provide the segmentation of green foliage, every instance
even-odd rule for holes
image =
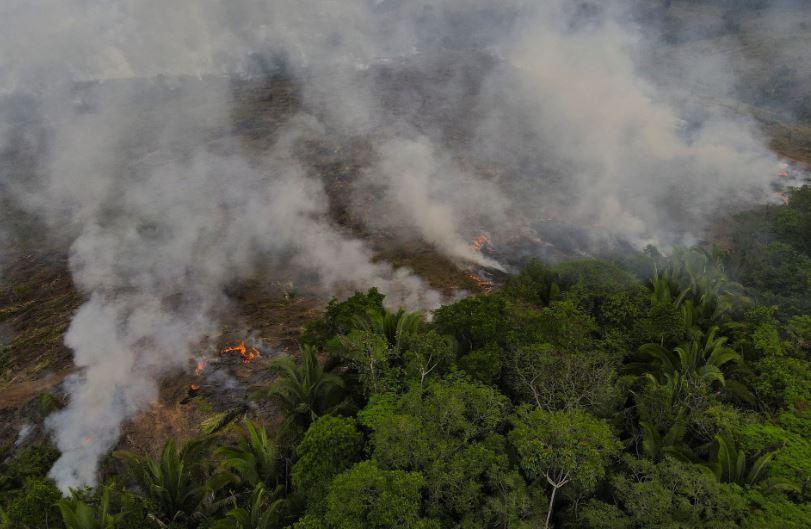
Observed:
[[[337,474],[347,469],[360,458],[363,446],[363,436],[358,430],[354,419],[327,416],[319,419],[310,425],[296,449],[297,460],[292,470],[292,485],[307,496],[311,506],[320,502],[324,498],[331,479]]]
[[[18,451],[15,455],[0,465],[0,491],[12,490],[22,487],[25,481],[30,478],[38,478],[44,476],[59,456],[59,452],[51,444],[35,444]]]
[[[758,490],[745,490],[745,499],[749,502],[750,512],[738,527],[745,529],[806,529],[811,521],[811,502],[793,503],[778,495],[770,494],[765,494]]]
[[[760,401],[769,409],[806,409],[811,401],[811,362],[797,358],[774,356],[766,356],[752,365],[755,375],[754,379],[751,383],[755,394]]]
[[[517,452],[520,466],[529,479],[543,483],[544,479],[552,488],[545,525],[549,529],[557,491],[563,487],[574,488],[581,494],[589,494],[603,477],[607,466],[620,450],[621,444],[614,436],[608,424],[579,410],[551,412],[526,406],[518,409],[512,420],[514,427],[509,436],[510,442]]]
[[[442,375],[451,365],[455,356],[452,341],[447,337],[439,335],[435,330],[428,331],[411,336],[406,340],[404,358],[406,373],[410,380],[418,381],[422,387],[431,377],[435,378]],[[496,354],[495,358],[489,357],[491,361],[498,362],[499,358]],[[486,370],[486,366],[481,367]]]
[[[750,241],[757,252],[776,242],[775,255],[787,256],[789,278],[768,277],[745,292],[736,281],[756,274],[762,255],[740,264],[737,242],[734,253],[678,248],[670,258],[651,252],[626,256],[637,276],[614,264],[587,260],[550,266],[533,261],[500,292],[471,297],[437,310],[431,322],[416,314],[386,311],[376,290],[329,303],[325,315],[305,331],[300,362],[286,356],[272,364],[276,380],[256,394],[270,398],[281,416],[244,422],[238,439],[214,426],[217,435],[179,449],[170,441],[157,460],[119,452],[133,480],[64,499],[51,481],[42,479],[59,453],[46,444],[9,452],[0,467],[0,527],[57,528],[277,529],[433,528],[464,529],[600,528],[630,529],[807,528],[811,495],[811,356],[811,316],[802,313],[800,260],[810,258],[804,234],[807,191],[787,213],[775,207],[753,217],[769,226]],[[330,369],[318,357],[326,350]],[[220,444],[209,459],[210,443]]]
[[[747,264],[740,275],[741,281],[760,291],[777,294],[781,297],[803,295],[811,286],[811,258],[806,254],[801,253],[788,244],[776,240],[761,248],[759,253],[749,256]]]
[[[225,518],[212,523],[211,529],[273,529],[280,526],[280,521],[284,512],[285,500],[280,497],[283,491],[283,487],[279,486],[274,490],[269,492],[263,483],[256,483],[247,500],[244,507],[236,507],[228,511]]]
[[[491,343],[481,348],[476,349],[466,354],[459,358],[457,363],[459,368],[474,379],[485,384],[496,384],[502,374],[503,366],[503,361],[504,354],[501,348],[495,343]]]
[[[168,523],[190,519],[201,519],[206,516],[210,498],[209,492],[216,491],[226,483],[225,476],[219,475],[209,478],[206,473],[205,458],[210,440],[192,440],[179,450],[173,440],[167,441],[159,458],[155,459],[139,456],[130,452],[118,451],[114,455],[125,463],[130,475],[155,510],[152,514],[164,523]]]
[[[308,427],[310,423],[319,417],[338,411],[344,403],[343,382],[340,376],[326,371],[323,365],[317,358],[315,348],[308,346],[302,346],[301,353],[302,365],[297,365],[292,357],[283,357],[273,361],[272,370],[280,376],[274,383],[255,394],[256,397],[267,397],[275,402],[285,416],[286,425],[291,431],[295,438]]]
[[[525,406],[518,409],[512,420],[514,427],[509,436],[510,442],[516,449],[522,469],[530,479],[557,483],[559,487],[568,484],[584,492],[592,491],[605,475],[606,468],[618,454],[622,446],[607,423],[580,410],[560,411],[548,411]]]
[[[338,355],[343,362],[356,373],[366,396],[390,389],[392,385],[396,385],[397,376],[393,377],[390,369],[395,352],[390,348],[385,336],[370,331],[352,331],[349,335],[339,337],[341,346]]]
[[[504,289],[505,293],[514,299],[536,306],[546,306],[560,297],[560,275],[539,261],[533,260],[524,266],[517,276],[510,278]]]
[[[592,338],[597,330],[597,326],[592,318],[586,313],[581,310],[571,301],[554,302],[542,311],[538,319],[539,329],[546,341],[566,351],[581,351],[590,348],[593,344]]]
[[[712,327],[706,335],[697,332],[691,340],[676,347],[672,351],[652,342],[641,347],[638,355],[639,361],[635,368],[655,375],[661,379],[666,375],[673,375],[677,374],[688,379],[695,377],[701,379],[709,384],[716,383],[725,384],[725,377],[721,368],[731,362],[738,362],[742,359],[737,352],[726,346],[727,338],[718,336],[718,327]]]
[[[501,489],[507,493],[514,488],[505,482],[508,463],[506,457],[504,439],[498,433],[504,423],[509,401],[495,389],[457,377],[451,377],[445,380],[430,383],[423,390],[416,386],[400,397],[374,399],[359,415],[361,423],[371,430],[372,458],[381,468],[414,471],[419,471],[426,477],[427,512],[437,519],[452,516],[456,519],[480,517],[487,490]]]
[[[632,275],[615,264],[602,261],[589,260],[587,261],[574,261],[561,264],[554,269],[559,275],[564,300],[570,301],[596,321],[600,326],[613,327],[629,327],[637,316],[648,296],[643,284]]]
[[[354,327],[358,330],[380,336],[386,340],[388,347],[399,353],[402,349],[404,342],[415,335],[422,322],[422,315],[418,313],[408,313],[401,309],[397,312],[393,313],[386,310],[376,310],[370,310],[362,317],[356,316],[354,320]]]
[[[686,429],[686,422],[682,416],[677,416],[672,425],[662,434],[652,424],[641,421],[639,424],[642,431],[642,446],[644,454],[648,457],[654,460],[660,460],[666,457],[671,457],[682,460],[690,460],[694,458],[694,454],[684,440]]]
[[[264,426],[245,419],[238,445],[234,447],[220,447],[216,452],[223,458],[222,467],[235,471],[240,481],[252,487],[261,484],[268,486],[277,484],[279,476],[280,456],[278,448],[274,440],[272,440],[267,430]]]
[[[98,505],[94,508],[83,501],[80,494],[74,492],[71,498],[60,500],[57,504],[61,514],[63,523],[66,529],[114,529],[118,526],[118,522],[122,515],[113,515],[110,511],[110,493],[111,487],[102,487]]]
[[[506,355],[505,384],[510,394],[520,401],[533,403],[540,408],[551,410],[581,408],[590,410],[600,415],[605,415],[613,411],[617,400],[616,377],[617,362],[606,354],[597,351],[581,352],[568,352],[549,344],[532,344],[517,348]]]
[[[62,495],[51,479],[35,478],[27,478],[19,491],[14,492],[5,508],[7,516],[15,525],[13,529],[37,529],[46,527],[57,528],[62,527],[60,513],[56,505],[58,501],[62,499]]]
[[[583,527],[589,528],[620,527],[639,529],[654,527],[681,528],[691,527],[708,529],[737,527],[746,514],[746,501],[739,495],[737,487],[720,484],[711,474],[704,472],[697,466],[667,457],[657,463],[647,460],[639,460],[627,455],[624,460],[627,469],[615,473],[610,480],[610,493],[608,503],[589,502],[585,507],[582,517]],[[602,514],[607,515],[603,522],[598,516]]]
[[[362,318],[373,312],[384,313],[383,301],[385,296],[379,293],[375,287],[364,294],[359,292],[344,301],[340,302],[333,298],[326,307],[323,318],[308,326],[302,338],[302,344],[320,349],[324,347],[332,337],[348,334],[355,327],[358,318]]]
[[[507,306],[504,299],[498,295],[483,295],[466,298],[452,305],[443,306],[434,313],[434,325],[439,334],[453,336],[460,345],[462,352],[466,353],[493,343],[502,343],[506,341],[506,336],[509,329],[507,325]]]
[[[788,336],[787,345],[788,349],[795,357],[811,360],[811,316],[804,315],[792,317],[786,324],[786,332]]]
[[[777,425],[756,422],[740,425],[735,431],[735,435],[738,442],[739,450],[754,454],[763,454],[777,451],[771,460],[769,470],[770,476],[784,483],[791,484],[796,491],[805,502],[811,500],[811,436],[806,432],[795,432]],[[790,425],[797,417],[786,415],[783,420]]]
[[[764,453],[753,459],[747,459],[745,452],[738,448],[733,438],[728,435],[719,435],[715,436],[716,448],[710,467],[718,480],[724,483],[734,483],[742,486],[758,484],[765,481],[768,476],[770,465],[777,452],[775,450]]]
[[[419,473],[380,469],[373,461],[363,461],[336,477],[330,486],[327,498],[327,509],[324,518],[328,527],[335,529],[381,529],[386,528],[421,529],[438,528],[438,525],[421,516],[421,491],[425,483],[423,478]]]
[[[727,258],[736,279],[747,285],[761,303],[779,305],[779,312],[782,317],[811,312],[811,301],[807,294],[811,285],[811,227],[811,208],[808,197],[811,193],[810,185],[789,191],[789,205],[777,207],[765,207],[738,215],[731,227],[735,249]]]

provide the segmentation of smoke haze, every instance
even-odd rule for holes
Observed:
[[[69,405],[47,420],[62,455],[50,473],[62,489],[95,483],[99,458],[116,445],[123,421],[156,400],[159,376],[186,364],[194,346],[215,328],[227,305],[226,286],[280,268],[311,278],[326,296],[376,285],[390,304],[432,310],[444,299],[415,274],[377,259],[374,245],[332,219],[330,192],[301,147],[315,141],[339,150],[360,142],[368,153],[365,164],[342,190],[350,215],[372,235],[424,242],[460,265],[502,266],[467,243],[482,231],[504,238],[529,230],[540,240],[550,220],[589,234],[584,253],[608,241],[666,246],[696,240],[708,218],[723,210],[769,201],[777,162],[751,118],[722,104],[739,91],[739,68],[726,68],[722,57],[675,45],[652,14],[641,15],[630,2],[505,1],[295,1],[11,0],[0,9],[6,28],[0,35],[0,148],[17,162],[0,173],[2,196],[43,221],[69,249],[71,273],[86,299],[65,336],[80,373],[68,381]],[[242,102],[235,100],[234,79],[278,83],[282,77],[296,85],[302,103],[292,113],[276,116],[267,141],[250,144],[233,124]],[[691,87],[706,86],[716,101],[697,100]],[[789,13],[770,11],[769,28],[784,24]],[[779,48],[777,57],[796,57],[796,50]]]

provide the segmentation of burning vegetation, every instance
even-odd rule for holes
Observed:
[[[248,347],[243,340],[238,343],[240,344],[225,347],[221,352],[221,356],[227,355],[233,353],[238,353],[244,365],[249,365],[262,356],[260,351],[255,347]]]

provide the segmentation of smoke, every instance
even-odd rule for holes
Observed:
[[[62,489],[95,483],[99,458],[117,444],[121,423],[156,400],[160,376],[186,364],[198,342],[215,330],[228,302],[223,290],[233,282],[285,269],[312,279],[328,295],[377,285],[394,305],[428,309],[438,306],[442,297],[412,273],[377,260],[373,244],[334,222],[326,180],[301,151],[304,144],[362,145],[367,154],[340,197],[371,238],[399,241],[419,239],[458,263],[500,267],[465,242],[482,231],[507,234],[529,227],[542,235],[547,218],[595,233],[594,238],[667,245],[699,238],[706,221],[719,211],[767,200],[776,162],[750,119],[725,105],[736,93],[738,75],[717,56],[674,45],[656,32],[642,27],[629,2],[530,2],[351,0],[341,2],[236,0],[231,2],[132,0],[11,0],[0,9],[8,30],[0,34],[0,140],[6,157],[34,152],[33,162],[2,171],[2,196],[40,218],[69,248],[71,273],[87,300],[76,315],[65,338],[81,373],[68,381],[69,405],[46,421],[63,455],[50,472]],[[234,128],[234,116],[245,102],[235,100],[232,79],[256,79],[271,73],[297,84],[302,107],[275,118],[267,142],[251,144]],[[710,86],[715,101],[697,99],[691,86]]]
[[[507,200],[495,186],[461,170],[448,156],[437,152],[436,148],[426,137],[410,138],[396,137],[384,141],[376,150],[379,159],[356,184],[357,206],[367,223],[390,230],[402,230],[402,237],[417,236],[454,259],[494,268],[502,268],[499,264],[473,249],[461,232],[462,226],[468,223],[475,225],[498,224],[502,219]],[[383,188],[382,196],[370,198],[363,196],[378,186]]]
[[[488,79],[481,103],[485,116],[479,129],[478,152],[507,166],[519,176],[510,185],[520,185],[520,193],[511,193],[522,202],[513,205],[532,220],[548,212],[559,220],[593,227],[610,234],[618,235],[640,246],[649,243],[670,245],[697,235],[719,205],[739,205],[767,199],[777,163],[758,135],[750,119],[715,108],[703,107],[698,114],[667,87],[662,88],[636,68],[646,42],[624,12],[607,9],[572,15],[564,2],[547,2],[522,24],[498,47],[504,60]],[[695,70],[710,71],[700,57],[692,57]],[[719,84],[727,83],[725,72],[719,72],[712,81]]]

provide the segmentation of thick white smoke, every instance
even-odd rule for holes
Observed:
[[[368,244],[332,224],[324,184],[295,152],[301,139],[333,137],[366,142],[370,162],[354,179],[349,205],[370,230],[423,240],[456,261],[498,266],[469,247],[466,240],[481,229],[502,231],[552,218],[579,226],[590,225],[640,245],[650,242],[672,243],[700,235],[703,222],[720,207],[766,200],[775,161],[746,118],[697,105],[689,92],[665,85],[652,57],[660,43],[636,26],[626,2],[437,0],[397,1],[234,0],[229,2],[190,0],[10,0],[0,10],[6,28],[0,35],[0,93],[11,106],[17,94],[31,95],[31,123],[43,131],[30,139],[40,158],[32,174],[1,184],[6,194],[69,242],[71,272],[87,300],[77,314],[65,339],[82,373],[69,381],[70,405],[47,420],[62,455],[51,473],[62,489],[95,482],[98,459],[117,443],[121,422],[156,399],[159,376],[186,362],[195,344],[215,328],[226,301],[223,291],[231,282],[261,274],[268,266],[287,267],[315,276],[328,294],[350,287],[378,286],[393,303],[425,308],[437,307],[441,297],[410,272],[376,261]],[[259,74],[277,64],[300,85],[304,111],[282,117],[271,147],[260,152],[245,146],[232,130],[232,88],[227,77]],[[717,58],[676,54],[672,62],[729,96],[735,75],[715,67]],[[18,124],[0,123],[0,141]]]

